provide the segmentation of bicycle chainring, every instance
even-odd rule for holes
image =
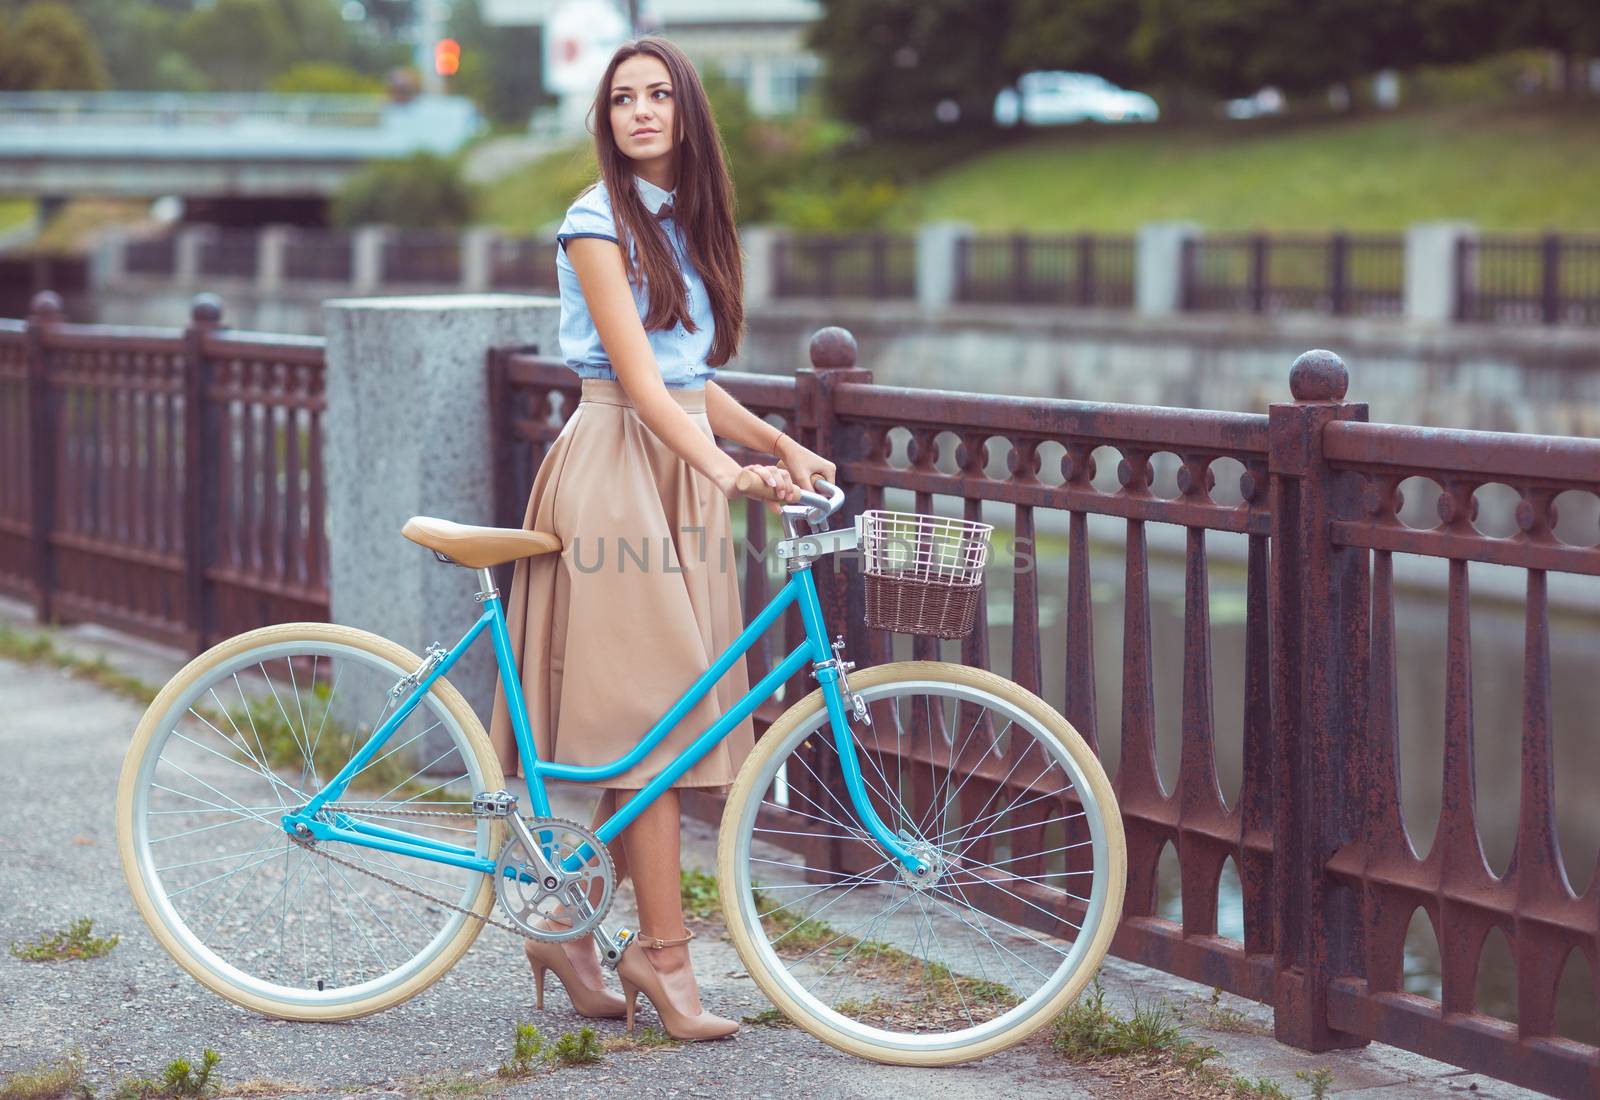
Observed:
[[[615,881],[614,866],[607,845],[586,827],[564,818],[523,818],[529,832],[540,845],[545,864],[558,871],[565,860],[586,846],[593,855],[575,872],[557,880],[547,876],[517,830],[513,829],[496,862],[495,888],[503,913],[526,937],[547,942],[563,942],[589,936],[610,909]],[[559,922],[571,922],[571,927],[547,928],[535,923],[543,916]],[[595,880],[604,881],[598,905],[589,902]],[[557,905],[563,906],[557,917]]]

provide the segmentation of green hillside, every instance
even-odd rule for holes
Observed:
[[[902,229],[926,220],[958,219],[988,230],[1127,231],[1148,220],[1190,218],[1214,230],[1394,230],[1418,220],[1468,219],[1489,230],[1600,231],[1600,111],[1501,107],[1423,111],[1299,123],[1271,120],[1181,126],[1069,127],[972,159],[912,187],[906,200],[891,212],[891,225]]]

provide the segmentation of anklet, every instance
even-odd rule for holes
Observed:
[[[690,928],[683,937],[664,938],[651,936],[640,933],[635,937],[644,946],[655,948],[661,948],[686,943],[695,937],[694,931]]]

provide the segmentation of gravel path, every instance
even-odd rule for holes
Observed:
[[[603,1038],[624,1035],[623,1021],[589,1021],[572,1013],[558,982],[551,980],[544,1014],[534,1009],[532,983],[517,938],[487,928],[453,970],[423,994],[385,1013],[344,1024],[306,1024],[270,1020],[233,1005],[195,983],[156,942],[131,903],[118,861],[113,820],[116,775],[143,707],[51,668],[0,659],[0,753],[7,781],[0,816],[0,943],[32,939],[90,915],[97,934],[120,933],[121,941],[108,956],[92,960],[30,964],[0,951],[0,1076],[58,1057],[74,1043],[87,1054],[89,1080],[99,1095],[127,1076],[155,1076],[170,1059],[216,1048],[226,1095],[241,1095],[240,1084],[257,1079],[255,1095],[471,1097],[509,1054],[516,1024],[532,1022],[549,1038],[592,1022]],[[746,1025],[732,1040],[610,1052],[597,1064],[543,1072],[495,1092],[506,1097],[628,1097],[1011,1098],[1114,1095],[1133,1100],[1160,1093],[1129,1092],[1082,1067],[1065,1064],[1049,1048],[1044,1034],[980,1062],[933,1071],[887,1066],[849,1057],[791,1027]],[[1222,1002],[1237,1013],[1225,1030],[1193,1023],[1193,1038],[1219,1047],[1231,1068],[1249,1076],[1267,1075],[1293,1096],[1310,1094],[1294,1071],[1326,1066],[1336,1073],[1332,1095],[1356,1097],[1531,1097],[1537,1095],[1377,1044],[1360,1051],[1308,1056],[1272,1041],[1269,1010],[1228,996]],[[716,924],[695,924],[694,959],[704,1003],[715,1012],[738,1017],[769,1007]],[[57,646],[90,657],[103,653],[119,669],[160,684],[185,658],[90,626],[54,634]],[[1133,997],[1198,1003],[1210,990],[1113,958],[1102,969],[1109,1002],[1125,1008]],[[710,871],[714,863],[715,830],[699,821],[684,821],[684,865]],[[34,630],[16,601],[0,599],[0,623]],[[589,821],[588,799],[580,792],[555,807],[563,816]],[[624,886],[617,899],[618,920],[633,918],[631,892]],[[642,1023],[659,1022],[641,996]]]

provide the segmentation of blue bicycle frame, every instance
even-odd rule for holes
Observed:
[[[444,676],[487,627],[490,632],[535,816],[551,816],[544,777],[588,783],[619,775],[645,758],[712,686],[795,601],[800,605],[806,640],[754,685],[747,694],[596,830],[597,837],[607,844],[658,796],[809,661],[818,665],[832,656],[810,565],[793,569],[784,587],[630,752],[606,765],[583,766],[541,761],[536,754],[498,592],[487,595],[480,618],[442,660],[416,684],[406,699],[329,783],[298,812],[281,818],[285,829],[323,841],[335,840],[493,874],[497,863],[467,848],[351,817],[335,809],[331,821],[320,820],[323,804],[339,799],[350,781],[381,749],[438,677]],[[847,790],[862,824],[881,845],[913,873],[922,873],[924,865],[882,821],[866,796],[835,667],[828,665],[816,668],[844,773]],[[586,844],[562,860],[561,869],[574,874],[592,855]]]

